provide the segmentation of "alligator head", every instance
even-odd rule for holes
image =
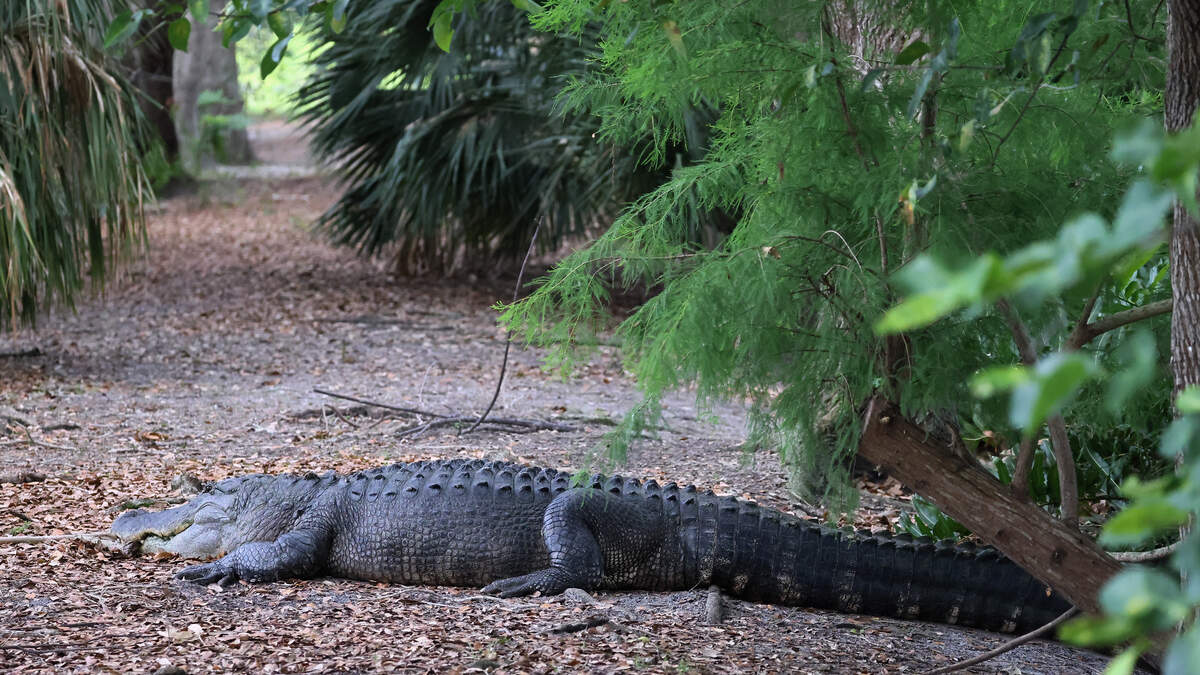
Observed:
[[[298,518],[337,477],[333,474],[300,476],[253,474],[212,483],[187,503],[166,510],[153,512],[136,509],[121,513],[109,528],[113,535],[147,553],[169,553],[188,558],[207,559],[220,557],[245,543],[257,541],[273,541],[291,528]]]

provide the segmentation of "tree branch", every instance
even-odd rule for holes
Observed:
[[[1178,541],[1169,545],[1148,551],[1140,552],[1110,552],[1110,556],[1119,561],[1125,563],[1142,563],[1161,559],[1172,555],[1181,543]]]
[[[1078,486],[1074,460],[1065,426],[1065,422],[1061,415],[1056,414],[1047,419],[1050,432],[1052,448],[1059,471],[1061,514],[1062,520],[1073,527],[1077,522],[1078,514]],[[1005,299],[997,300],[997,305],[1009,326],[1022,361],[1027,366],[1034,366],[1038,360],[1037,351],[1027,328],[1013,307]],[[1024,488],[1028,483],[1022,483],[1018,490]],[[1029,451],[1031,462],[1032,450]],[[1028,476],[1027,471],[1025,475],[1026,481]]]
[[[1119,312],[1102,318],[1094,322],[1078,326],[1071,336],[1068,342],[1068,349],[1078,349],[1096,337],[1104,333],[1129,324],[1163,314],[1170,313],[1173,308],[1173,299],[1165,299]]]
[[[924,675],[939,675],[959,671],[989,660],[1042,636],[1051,631],[1079,612],[1078,608],[1071,608],[1050,622],[1030,632],[1015,638],[985,653],[960,662],[929,671]]]
[[[1000,299],[995,303],[1008,324],[1019,355],[1024,365],[1031,366],[1037,362],[1037,352],[1032,339],[1025,325],[1013,307],[1004,299]]]
[[[462,433],[470,433],[476,430],[485,420],[492,410],[500,394],[505,375],[512,342],[511,331],[506,329],[506,342],[500,371],[493,396],[486,409],[470,428]],[[539,219],[532,234],[530,244],[521,265],[514,288],[512,303],[516,303],[518,299],[521,285],[528,261],[535,247],[537,235],[544,221],[544,216]]]
[[[1036,446],[1036,437],[1031,434],[1026,434],[1021,441],[1010,486],[1015,494],[1023,498],[1028,498],[1028,488],[1034,450]]]

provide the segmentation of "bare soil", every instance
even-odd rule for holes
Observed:
[[[494,389],[505,338],[489,306],[510,296],[513,281],[394,279],[383,266],[326,244],[306,227],[338,194],[329,178],[271,170],[268,178],[240,176],[203,182],[195,193],[166,200],[149,217],[149,252],[100,297],[44,318],[37,329],[0,339],[0,476],[32,471],[48,476],[41,482],[0,483],[0,536],[100,532],[128,500],[171,497],[170,481],[183,473],[211,480],[248,472],[354,470],[387,463],[433,457],[485,457],[571,469],[594,466],[603,435],[639,396],[616,351],[603,346],[567,380],[541,371],[539,352],[515,348],[495,415],[570,422],[577,431],[513,434],[490,431],[461,436],[451,429],[404,440],[395,435],[413,418],[387,419],[358,414],[353,404],[313,393],[318,388],[441,413],[479,414]],[[0,544],[0,672],[361,672],[382,670],[458,672],[921,672],[992,649],[1010,636],[946,626],[725,600],[727,619],[716,627],[703,624],[705,590],[673,593],[597,593],[598,606],[564,596],[500,601],[467,589],[392,586],[335,579],[297,580],[217,591],[171,580],[183,560],[126,557],[77,540]],[[621,473],[701,485],[803,515],[813,511],[796,500],[774,455],[742,451],[744,412],[735,405],[699,410],[686,391],[667,400],[666,428],[640,445]],[[1038,640],[970,672],[1082,673],[1102,671],[1105,656]],[[258,156],[297,166],[295,135],[272,127],[258,133]],[[859,526],[877,526],[896,514],[886,498],[857,515]],[[590,621],[598,626],[564,633],[552,629]]]

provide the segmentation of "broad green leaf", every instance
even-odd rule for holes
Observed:
[[[289,14],[283,11],[274,11],[269,14],[267,18],[268,25],[276,36],[278,38],[283,38],[292,33],[293,24]]]
[[[917,514],[924,523],[932,528],[940,520],[941,512],[934,505],[922,500],[913,499],[912,504]]]
[[[453,14],[449,12],[444,12],[434,20],[433,31],[435,42],[439,48],[446,52],[449,52],[450,46],[454,31],[452,25]]]
[[[1129,618],[1144,628],[1152,630],[1166,630],[1187,617],[1190,608],[1180,600],[1180,590],[1178,584],[1162,570],[1145,567],[1131,567],[1119,573],[1106,583],[1099,595],[1100,604],[1105,613]]]
[[[1061,640],[1070,644],[1085,646],[1095,646],[1110,645],[1125,642],[1136,633],[1136,625],[1128,619],[1123,617],[1110,617],[1084,616],[1072,620],[1062,625],[1058,633]]]
[[[512,4],[518,9],[532,13],[541,11],[541,6],[532,0],[512,0]]]
[[[260,65],[261,77],[264,79],[272,73],[278,65],[286,52],[286,48],[293,36],[289,35],[277,41],[276,41],[264,55]]]
[[[175,50],[186,52],[188,48],[188,44],[191,31],[191,22],[185,17],[181,17],[168,25],[168,41]]]
[[[1099,539],[1102,544],[1115,548],[1140,544],[1162,532],[1187,522],[1188,513],[1176,507],[1163,498],[1138,501],[1121,511],[1106,523]]]
[[[1200,664],[1200,624],[1193,623],[1191,627],[1181,635],[1174,639],[1166,650],[1162,664],[1162,675],[1191,675],[1196,672],[1197,664]]]
[[[922,327],[966,306],[991,300],[1011,288],[1011,280],[996,254],[987,253],[979,257],[968,267],[956,273],[947,273],[940,265],[926,257],[919,258],[907,267],[900,278],[902,282],[921,291],[890,309],[873,327],[878,334],[895,333]]]
[[[210,8],[210,0],[188,0],[188,7],[191,15],[194,20],[201,25],[206,25]]]
[[[1083,383],[1099,375],[1102,371],[1092,358],[1077,352],[1064,353],[1058,352],[1040,359],[1034,369],[1035,376],[1029,381],[1016,387],[1013,391],[1010,406],[1010,421],[1026,433],[1033,433],[1048,417],[1056,412],[1071,399]]]
[[[1173,460],[1182,455],[1186,456],[1194,454],[1187,452],[1195,443],[1200,427],[1200,419],[1193,415],[1187,415],[1173,421],[1162,434],[1159,451],[1160,456]]]
[[[1165,140],[1165,135],[1161,121],[1143,119],[1137,126],[1116,136],[1111,154],[1115,161],[1126,164],[1135,165],[1149,164],[1161,151]]]
[[[1121,360],[1123,367],[1108,380],[1105,401],[1107,409],[1115,415],[1120,415],[1132,395],[1150,383],[1154,378],[1158,363],[1157,347],[1153,337],[1147,330],[1137,330],[1118,349],[1117,357]]]
[[[1191,386],[1179,393],[1176,399],[1175,404],[1178,411],[1182,414],[1187,414],[1200,413],[1200,386]]]
[[[897,55],[894,62],[897,65],[909,65],[913,63],[923,56],[929,53],[931,49],[929,45],[923,41],[917,40],[902,49]]]
[[[271,9],[271,0],[246,0],[246,8],[255,19],[260,22],[265,20]]]
[[[1144,645],[1141,644],[1125,648],[1122,652],[1112,659],[1104,671],[1104,675],[1129,675],[1134,672],[1139,657],[1145,649]]]
[[[987,398],[1003,391],[1008,391],[1019,385],[1028,382],[1031,376],[1030,370],[1022,365],[1008,365],[987,368],[979,372],[971,379],[970,386],[973,395],[979,398]]]
[[[103,46],[107,49],[126,40],[135,33],[144,14],[144,10],[133,12],[126,10],[119,13],[110,24],[106,33]]]
[[[336,33],[340,33],[344,31],[347,23],[347,9],[349,0],[335,0],[330,6],[329,13],[327,16],[327,22],[330,29]]]
[[[1112,252],[1108,255],[1123,255],[1127,249],[1161,232],[1164,224],[1164,218],[1174,199],[1172,192],[1158,187],[1146,180],[1138,180],[1126,192],[1113,223],[1113,234],[1104,247]]]

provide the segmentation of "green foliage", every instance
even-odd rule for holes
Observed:
[[[239,75],[239,86],[242,92],[247,114],[255,117],[290,116],[295,112],[295,95],[316,71],[310,60],[319,48],[320,32],[314,29],[296,31],[287,46],[286,55],[276,66],[268,78],[262,78],[260,70],[262,56],[278,38],[278,32],[259,29],[252,32],[236,44]],[[286,16],[282,14],[273,14],[269,16]]]
[[[554,250],[566,236],[582,234],[621,199],[649,188],[662,179],[650,172],[638,171],[627,150],[594,141],[595,124],[584,114],[553,115],[553,99],[564,79],[581,75],[594,48],[587,35],[579,39],[534,34],[525,15],[506,1],[479,3],[470,14],[457,14],[453,51],[443,52],[427,27],[438,3],[433,0],[371,0],[353,4],[348,15],[356,30],[324,35],[328,46],[313,57],[315,74],[298,95],[299,115],[313,127],[314,149],[322,158],[342,165],[349,186],[340,201],[318,221],[337,241],[376,254],[395,244],[397,261],[403,270],[446,269],[465,259],[480,267],[500,256],[515,259],[527,249],[534,226],[544,218],[539,243],[543,250]]]
[[[649,137],[642,161],[662,166],[668,149],[689,136],[687,109],[701,99],[719,109],[703,161],[673,170],[670,181],[633,203],[601,237],[557,266],[528,299],[505,309],[504,322],[523,337],[550,347],[597,327],[608,283],[650,283],[662,290],[620,326],[627,354],[649,403],[670,387],[694,386],[699,399],[729,397],[751,401],[753,438],[779,448],[786,465],[811,475],[845,505],[844,458],[858,446],[860,404],[879,389],[903,403],[906,412],[949,411],[950,419],[979,417],[989,429],[1029,429],[1051,412],[1094,407],[1057,384],[1062,373],[1095,387],[1103,370],[1073,356],[1054,360],[1008,385],[1025,405],[1011,420],[1002,400],[973,401],[967,383],[983,368],[1018,361],[1007,327],[988,303],[1011,296],[1040,341],[1063,331],[1113,263],[1126,262],[1131,243],[1155,245],[1135,223],[1171,198],[1156,182],[1137,189],[1117,214],[1079,215],[1086,205],[1102,208],[1135,171],[1109,161],[1096,136],[1113,132],[1131,112],[1151,116],[1156,99],[1140,92],[1161,90],[1163,45],[1131,38],[1123,9],[1048,2],[1042,14],[1020,3],[957,5],[925,3],[903,16],[869,3],[863,11],[887,12],[889,26],[923,30],[920,41],[853,44],[839,40],[841,17],[826,3],[755,2],[706,6],[557,0],[532,17],[549,30],[579,30],[601,22],[599,66],[573,79],[562,96],[566,110],[596,114],[606,143]],[[698,209],[740,214],[733,233],[710,248],[698,248],[688,236],[688,218]],[[1112,312],[1121,300],[1107,281],[1096,311]],[[1154,8],[1133,3],[1134,19],[1145,27]],[[881,315],[884,329],[907,332],[901,343],[874,332]],[[917,290],[888,314],[906,280]],[[577,355],[559,350],[552,363],[568,366]],[[1061,222],[1074,223],[1055,241]]]
[[[915,537],[923,537],[935,540],[952,539],[960,539],[970,534],[969,530],[960,523],[942,512],[930,502],[914,494],[912,501],[916,517],[911,517],[906,513],[901,514],[897,524],[899,530]]]
[[[142,241],[142,202],[148,195],[148,181],[137,159],[149,146],[135,98],[102,46],[128,32],[132,17],[103,33],[115,15],[116,3],[109,0],[67,0],[52,3],[30,0],[0,2],[0,262],[0,324],[9,329],[19,321],[32,323],[39,308],[54,301],[70,303],[89,281],[98,287],[113,268]]]
[[[1062,627],[1061,637],[1069,642],[1088,645],[1117,644],[1134,640],[1110,668],[1116,672],[1132,672],[1128,669],[1117,671],[1148,646],[1147,637],[1183,625],[1187,628],[1170,643],[1163,660],[1163,672],[1172,675],[1193,672],[1198,645],[1198,630],[1194,618],[1200,604],[1200,540],[1193,527],[1184,536],[1170,560],[1171,568],[1183,575],[1169,574],[1161,569],[1130,568],[1106,583],[1101,598],[1104,616],[1078,619]],[[1148,482],[1128,480],[1123,489],[1133,500],[1131,505],[1106,524],[1100,540],[1107,545],[1122,546],[1146,544],[1186,523],[1200,508],[1200,453],[1195,452],[1200,430],[1200,405],[1192,403],[1200,398],[1200,389],[1193,388],[1181,393],[1176,402],[1181,415],[1164,436],[1160,451],[1165,459],[1182,459],[1181,469],[1174,475]]]

